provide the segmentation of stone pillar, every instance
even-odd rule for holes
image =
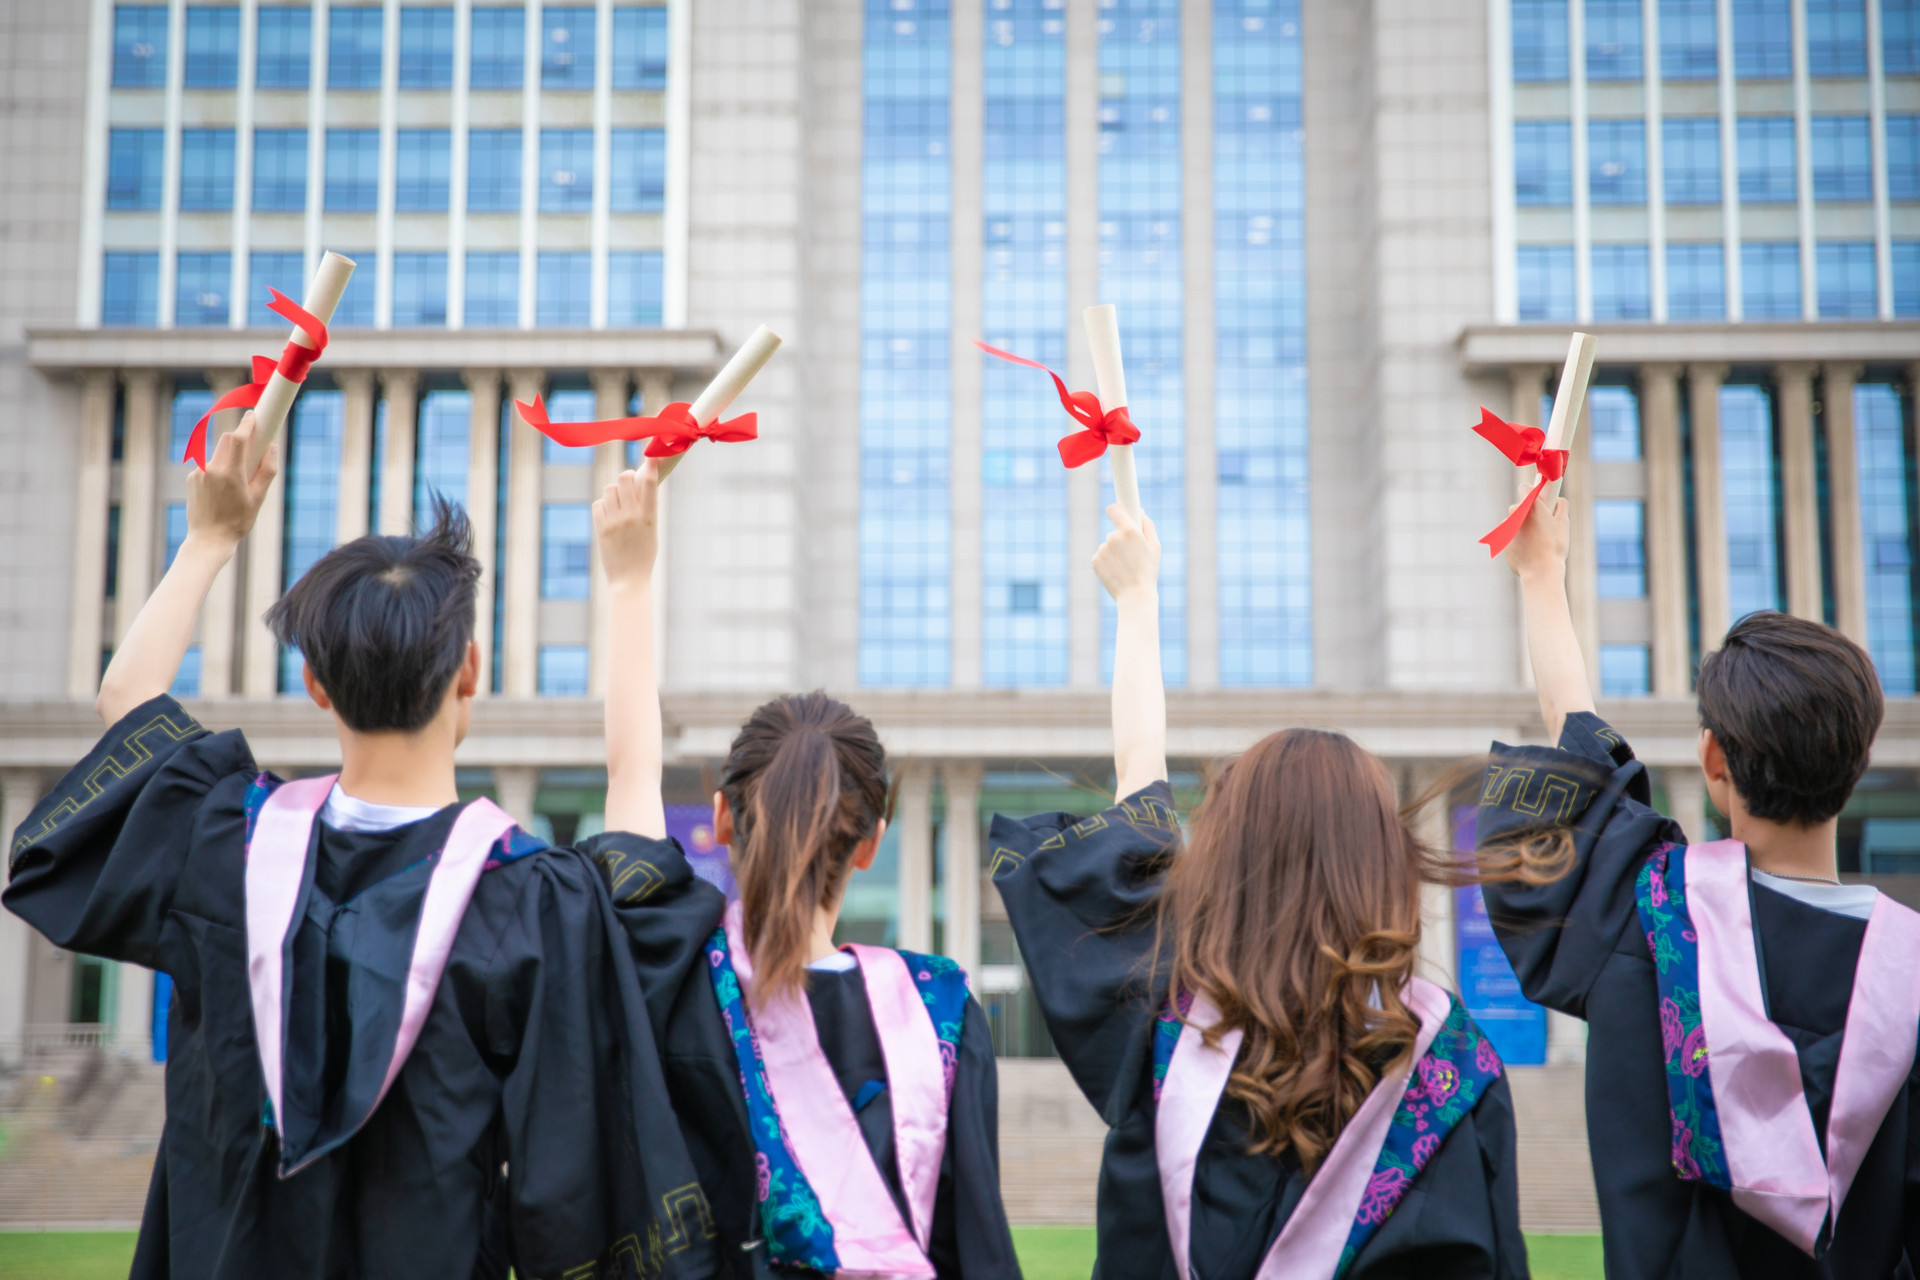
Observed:
[[[1183,284],[1186,320],[1183,329],[1184,408],[1183,489],[1186,525],[1186,609],[1189,689],[1219,687],[1219,605],[1216,503],[1218,480],[1215,415],[1216,395],[1215,273],[1213,4],[1211,0],[1186,0],[1180,5],[1182,70],[1181,125]]]
[[[534,808],[539,780],[539,769],[526,766],[497,766],[492,770],[495,803],[524,829],[530,829],[534,815]]]
[[[1098,302],[1099,204],[1099,135],[1098,0],[1066,0],[1064,96],[1066,191],[1067,317],[1067,380],[1072,387],[1092,387],[1093,372],[1083,335],[1083,309]],[[1100,466],[1090,465],[1071,470],[1067,476],[1069,684],[1079,688],[1096,688],[1100,683],[1102,589],[1088,566],[1102,536]]]
[[[201,696],[220,700],[232,696],[236,689],[237,619],[242,566],[249,551],[247,542],[217,574],[201,614],[199,630],[201,647]],[[238,374],[227,370],[210,370],[205,374],[210,390],[216,399],[245,381]],[[209,426],[209,452],[220,434],[237,426],[242,411],[230,409],[216,416]],[[284,455],[279,464],[285,467]]]
[[[1668,800],[1668,816],[1679,825],[1690,842],[1703,842],[1710,838],[1706,820],[1707,804],[1704,776],[1696,765],[1666,767],[1662,772]]]
[[[607,585],[597,538],[589,538],[589,695],[604,695],[610,652],[615,642],[609,631]],[[625,417],[629,400],[628,376],[625,370],[601,370],[593,371],[592,382],[596,400],[595,414],[598,419]],[[612,441],[595,447],[592,463],[592,499],[597,500],[606,486],[614,482],[625,466],[626,441]]]
[[[980,961],[981,834],[979,804],[983,767],[978,761],[954,761],[941,766],[946,805],[945,848],[943,875],[944,953],[970,974],[977,974]]]
[[[670,598],[668,585],[673,547],[671,486],[662,486],[658,501],[658,542],[653,583],[654,649],[657,687],[666,689],[668,670],[666,615]],[[642,413],[655,414],[672,400],[672,373],[667,370],[642,370],[638,376]]]
[[[150,1057],[153,1026],[154,972],[138,964],[123,962],[118,964],[117,999],[111,1020],[113,1027],[113,1047],[122,1057]]]
[[[1718,648],[1730,625],[1730,587],[1721,454],[1719,392],[1727,369],[1724,365],[1698,364],[1688,366],[1688,376],[1694,492],[1696,575],[1697,582],[1700,647],[1702,654]]]
[[[1651,635],[1651,689],[1656,696],[1683,697],[1691,689],[1691,645],[1688,612],[1687,544],[1678,393],[1678,365],[1657,364],[1641,367],[1639,383],[1646,491],[1644,536]]]
[[[17,1065],[24,1055],[24,1034],[28,1019],[30,960],[34,931],[11,911],[0,910],[0,1064]],[[14,833],[40,798],[42,778],[36,770],[8,770],[0,774],[0,839],[10,851]],[[0,880],[8,874],[0,869]]]
[[[1553,1064],[1577,1064],[1585,1062],[1588,1028],[1587,1021],[1550,1008],[1547,1012],[1548,1026],[1548,1063]]]
[[[115,386],[112,372],[91,370],[81,378],[81,412],[75,504],[74,558],[72,562],[67,693],[75,700],[91,700],[97,695],[101,671],[108,511],[110,503],[111,455]]]
[[[419,375],[415,370],[390,370],[381,374],[382,389],[387,405],[387,426],[381,462],[380,506],[377,531],[388,536],[411,534],[414,528],[414,483]]]
[[[1454,892],[1445,886],[1423,885],[1421,893],[1422,930],[1418,956],[1419,971],[1426,977],[1453,991],[1458,989],[1458,953],[1455,926]],[[1443,797],[1420,813],[1415,835],[1430,847],[1450,851],[1453,843],[1449,800]],[[1436,783],[1444,772],[1444,767],[1421,763],[1406,770],[1402,776],[1404,801],[1410,802]]]
[[[1778,400],[1785,578],[1787,611],[1796,616],[1818,622],[1825,619],[1812,405],[1814,365],[1791,361],[1775,368],[1775,389]]]
[[[517,413],[509,437],[506,562],[502,569],[502,589],[505,598],[501,661],[503,665],[502,692],[511,697],[530,697],[536,694],[543,455],[542,436],[520,419]],[[513,398],[530,403],[544,388],[544,376],[536,371],[516,371],[512,376]]]
[[[1835,626],[1861,646],[1867,645],[1866,571],[1861,514],[1854,407],[1855,387],[1862,368],[1858,363],[1837,363],[1824,366],[1821,398],[1827,451]]]
[[[982,171],[984,142],[983,69],[984,12],[982,0],[957,0],[951,6],[951,70],[949,82],[949,149],[951,158],[950,245],[951,324],[950,329],[950,602],[951,616],[950,683],[955,690],[979,688],[983,680],[984,512],[982,460],[983,358],[971,340],[982,332],[984,299],[982,295],[983,247]],[[952,955],[953,941],[949,933],[946,946]]]
[[[1588,415],[1583,404],[1581,418],[1569,443],[1568,471],[1561,490],[1568,503],[1571,530],[1566,583],[1570,612],[1585,662],[1589,689],[1597,695],[1600,688],[1597,571],[1597,547],[1593,517],[1595,490]]]
[[[159,448],[159,420],[162,380],[157,370],[134,370],[122,375],[125,389],[125,419],[121,466],[119,539],[114,633],[116,646],[123,642],[136,614],[152,590],[155,560],[154,537],[158,521],[156,510]]]
[[[1541,406],[1550,370],[1544,366],[1516,366],[1509,370],[1511,403],[1508,418],[1516,424],[1539,425],[1544,432],[1546,424],[1535,421],[1541,417]],[[1527,638],[1523,603],[1517,577],[1513,577],[1510,588],[1518,634],[1516,645],[1519,681],[1527,688],[1535,687]],[[1513,468],[1512,499],[1516,502],[1531,488],[1534,473],[1525,468]]]
[[[931,805],[933,771],[925,762],[908,760],[899,767],[896,817],[898,861],[896,946],[922,952],[932,950],[932,874],[933,852]]]
[[[334,373],[334,380],[343,392],[342,441],[338,478],[335,542],[341,545],[368,533],[372,478],[375,407],[375,376],[369,370],[341,370]]]
[[[491,695],[494,652],[494,606],[497,572],[496,562],[500,400],[500,373],[493,369],[468,369],[462,375],[470,396],[469,459],[466,507],[473,533],[473,552],[482,569],[476,588],[476,639],[480,647],[479,697]]]

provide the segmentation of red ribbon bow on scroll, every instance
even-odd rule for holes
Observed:
[[[328,345],[329,335],[325,324],[281,292],[269,287],[271,298],[269,309],[292,321],[314,344],[310,347],[292,340],[287,343],[277,361],[267,356],[252,356],[252,381],[219,396],[196,424],[191,434],[182,461],[193,461],[204,471],[206,464],[206,429],[214,414],[233,407],[251,408],[257,405],[271,377],[276,371],[293,383],[303,383],[311,367]]]
[[[734,419],[701,427],[695,419],[687,402],[675,402],[664,406],[656,416],[640,416],[580,423],[554,423],[549,420],[543,399],[538,395],[531,404],[515,400],[515,405],[526,422],[563,447],[589,447],[613,441],[650,440],[644,456],[658,458],[684,453],[701,439],[725,443],[757,440],[757,413],[748,413]]]
[[[1070,434],[1057,443],[1063,464],[1069,469],[1076,468],[1101,456],[1110,445],[1130,445],[1140,440],[1141,432],[1131,421],[1126,405],[1104,412],[1097,395],[1089,391],[1070,392],[1061,377],[1044,365],[975,340],[974,344],[987,354],[1012,363],[1041,370],[1052,378],[1064,408],[1084,429]]]
[[[1493,444],[1518,467],[1537,466],[1538,480],[1504,521],[1479,541],[1489,546],[1491,558],[1503,552],[1521,528],[1547,484],[1565,476],[1569,455],[1566,450],[1545,448],[1545,433],[1537,427],[1510,425],[1483,407],[1481,423],[1472,429]]]

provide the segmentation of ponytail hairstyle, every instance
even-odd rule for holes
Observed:
[[[746,946],[754,967],[753,1003],[760,1007],[777,994],[803,987],[808,948],[817,909],[838,903],[850,873],[854,849],[889,815],[891,798],[884,750],[871,722],[838,700],[819,692],[779,697],[759,707],[735,736],[718,786],[733,816],[732,868],[739,890]]]

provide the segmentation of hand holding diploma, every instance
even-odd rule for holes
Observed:
[[[1510,424],[1482,407],[1482,421],[1473,431],[1494,444],[1517,466],[1536,466],[1538,478],[1534,486],[1512,509],[1507,519],[1480,540],[1489,547],[1490,555],[1497,556],[1510,544],[1538,502],[1551,512],[1558,498],[1568,461],[1571,442],[1578,427],[1592,373],[1596,342],[1592,335],[1577,332],[1572,335],[1569,352],[1555,398],[1548,429]]]

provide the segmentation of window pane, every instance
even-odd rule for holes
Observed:
[[[328,53],[328,87],[335,89],[378,89],[381,78],[383,12],[378,6],[331,7],[328,17],[329,38]]]
[[[1600,658],[1601,678],[1601,695],[1608,697],[1634,697],[1647,695],[1650,691],[1650,657],[1649,646],[1641,644],[1606,644],[1601,646]]]
[[[1597,244],[1592,246],[1592,268],[1593,313],[1596,320],[1642,320],[1651,317],[1648,247],[1643,244]]]
[[[1870,122],[1867,116],[1816,116],[1810,119],[1810,152],[1813,169],[1814,199],[1824,202],[1868,202],[1873,198]]]
[[[1574,251],[1572,245],[1520,245],[1518,249],[1518,274],[1519,318],[1523,321],[1572,321],[1575,317],[1575,286]]]
[[[186,88],[235,88],[238,73],[240,18],[238,6],[191,6],[187,8],[183,75]]]
[[[179,208],[184,211],[227,211],[233,208],[234,182],[234,131],[230,128],[211,129],[182,129],[181,134],[181,162]]]
[[[585,327],[590,321],[590,254],[583,252],[540,252],[537,263],[536,323],[542,326]]]
[[[261,88],[304,89],[309,85],[311,49],[311,11],[305,6],[264,6],[259,9],[256,58],[256,85]]]
[[[1516,203],[1522,206],[1566,206],[1572,202],[1572,155],[1570,122],[1565,120],[1522,120],[1515,123],[1515,165]]]
[[[373,211],[377,206],[379,154],[379,133],[377,129],[359,129],[331,128],[326,131],[324,207],[329,211]]]
[[[1731,0],[1736,76],[1741,79],[1786,79],[1792,76],[1792,39],[1790,0]]]
[[[1881,0],[1882,41],[1885,73],[1889,75],[1907,75],[1920,74],[1920,0]]]
[[[1589,189],[1591,202],[1596,205],[1638,205],[1646,202],[1646,140],[1644,119],[1639,118],[1623,119],[1594,119],[1589,121]]]
[[[595,395],[592,391],[583,389],[557,389],[548,394],[547,404],[550,422],[587,422],[595,420],[598,415]],[[591,447],[572,448],[558,444],[549,438],[543,441],[543,459],[549,465],[588,467],[592,463],[593,451]]]
[[[248,326],[290,329],[289,321],[268,309],[272,299],[267,290],[271,287],[296,300],[304,298],[303,255],[297,252],[252,252],[249,259]]]
[[[1640,457],[1640,428],[1637,397],[1634,387],[1613,384],[1601,384],[1593,387],[1589,394],[1586,414],[1592,457],[1599,461],[1637,461]]]
[[[207,413],[216,398],[211,391],[203,388],[181,387],[174,392],[170,408],[169,459],[184,460],[184,455],[194,427],[200,418]],[[179,504],[180,516],[179,537],[183,542],[185,535],[185,505]],[[169,564],[174,549],[172,518],[169,514]]]
[[[1801,303],[1798,241],[1743,242],[1741,262],[1743,313],[1747,319],[1798,319],[1801,314]]]
[[[1668,117],[1663,122],[1663,171],[1665,199],[1669,205],[1718,204],[1722,198],[1722,185],[1719,122],[1717,117]]]
[[[469,327],[512,327],[518,325],[519,256],[517,252],[470,252],[466,257],[465,324]]]
[[[1778,508],[1771,393],[1763,386],[1734,384],[1720,388],[1722,483],[1728,544],[1731,614],[1735,620],[1757,610],[1780,608],[1777,530]]]
[[[228,300],[231,283],[231,253],[182,252],[177,255],[175,324],[182,327],[197,326],[226,326],[230,315]]]
[[[456,504],[466,505],[472,404],[471,394],[464,390],[436,389],[425,393],[420,404],[416,454],[414,511],[417,523],[430,514],[433,495],[437,494]]]
[[[523,7],[517,5],[505,7],[475,7],[472,12],[470,87],[474,89],[517,89],[522,86],[525,55],[525,17]]]
[[[1604,599],[1640,599],[1646,595],[1644,531],[1644,506],[1638,499],[1596,499],[1593,504],[1593,523],[1598,569],[1598,595]]]
[[[541,167],[540,210],[544,212],[590,212],[592,207],[593,167],[593,138],[591,129],[541,129]]]
[[[106,204],[109,210],[154,210],[159,208],[162,189],[164,133],[158,128],[122,129],[110,129]]]
[[[378,269],[378,260],[374,250],[369,248],[361,251],[337,250],[356,261],[357,265],[349,280],[330,326],[334,328],[346,326],[365,327],[374,325]]]
[[[1568,79],[1569,36],[1568,31],[1567,0],[1512,0],[1512,58],[1514,79],[1519,82],[1556,82]]]
[[[166,5],[116,5],[114,11],[114,43],[112,86],[127,88],[164,87],[166,80],[166,58],[168,23],[168,11]]]
[[[613,9],[612,87],[618,90],[664,90],[668,55],[667,10],[663,7],[639,7],[624,6]]]
[[[1809,75],[1816,77],[1864,77],[1867,73],[1865,0],[1805,0],[1805,18],[1807,35]]]
[[[1920,201],[1920,115],[1904,114],[1889,114],[1886,118],[1887,174],[1890,199],[1900,201]]]
[[[609,324],[616,326],[657,327],[662,323],[663,255],[657,251],[614,252],[609,255]]]
[[[400,12],[400,44],[398,74],[399,87],[406,89],[444,89],[451,88],[454,56],[454,10],[442,7],[403,7]]]
[[[538,670],[538,692],[541,696],[578,697],[587,695],[589,651],[586,645],[543,645],[539,647]]]
[[[304,209],[306,199],[307,129],[255,129],[252,208],[257,211],[299,211]]]
[[[305,390],[296,401],[287,425],[285,491],[285,539],[283,547],[283,588],[290,587],[335,545],[340,460],[345,394],[334,389]],[[285,694],[302,690],[302,657],[296,648],[288,647],[281,650],[280,689]]]
[[[1737,146],[1739,165],[1739,196],[1742,203],[1793,203],[1797,200],[1794,124],[1792,116],[1751,117],[1743,116],[1737,120]]]
[[[1725,317],[1726,299],[1723,245],[1719,242],[1670,242],[1667,247],[1668,315],[1670,320],[1720,319]]]
[[[108,326],[153,326],[157,321],[158,287],[158,254],[149,252],[107,252],[103,256],[102,324]]]
[[[396,132],[395,208],[399,211],[442,212],[448,210],[451,166],[450,131],[446,129],[401,129]]]
[[[541,598],[546,599],[587,599],[589,592],[589,542],[591,534],[590,505],[585,503],[548,503],[543,506]]]
[[[165,517],[165,542],[163,570],[170,569],[185,540],[188,531],[186,503],[167,503]],[[203,393],[206,397],[211,404],[211,393]]]
[[[1816,263],[1818,312],[1821,318],[1873,318],[1877,313],[1878,303],[1875,253],[1873,241],[1822,241],[1816,247]]]
[[[1891,247],[1894,303],[1894,311],[1897,316],[1920,315],[1920,241],[1894,241]]]
[[[1670,80],[1711,80],[1717,77],[1717,26],[1714,0],[1659,0],[1659,12],[1662,76]]]
[[[468,212],[517,212],[520,206],[521,144],[522,135],[520,129],[475,129],[469,134],[469,179]]]
[[[396,327],[443,326],[446,321],[447,255],[443,252],[400,252],[393,255],[393,323]]]
[[[595,67],[595,9],[583,6],[542,8],[543,41],[541,87],[547,90],[590,90],[593,86]]]
[[[1908,479],[1913,470],[1899,389],[1886,383],[1861,383],[1855,387],[1856,465],[1860,495],[1867,596],[1868,648],[1887,693],[1911,696],[1916,691],[1914,612],[1915,565],[1920,563],[1913,540],[1912,493]]]
[[[1642,21],[1640,0],[1585,0],[1587,55],[1587,77],[1593,81],[1627,81],[1642,79]]]
[[[611,134],[610,208],[616,212],[652,212],[664,209],[665,179],[665,131],[660,128],[612,129]]]

